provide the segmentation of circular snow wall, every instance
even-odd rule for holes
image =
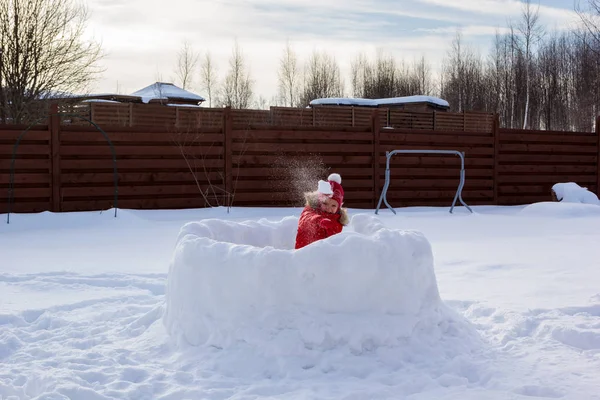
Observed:
[[[443,309],[434,272],[432,250],[428,241],[420,232],[386,229],[374,216],[356,215],[342,233],[297,250],[293,250],[298,218],[291,217],[278,221],[235,222],[218,220],[206,220],[186,224],[180,232],[168,276],[164,322],[170,335],[193,345],[208,344],[222,348],[241,342],[260,345],[283,339],[282,348],[292,349],[297,338],[307,348],[326,347],[346,342],[363,348],[366,341],[372,345],[389,345],[422,329],[439,326]]]

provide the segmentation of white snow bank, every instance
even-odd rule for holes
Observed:
[[[541,202],[528,205],[521,210],[519,214],[526,214],[527,216],[557,218],[596,217],[600,217],[600,209],[597,205],[574,203],[550,202]]]
[[[308,351],[348,348],[354,354],[380,347],[408,346],[444,353],[463,350],[472,344],[473,338],[459,340],[460,344],[446,350],[440,337],[449,334],[455,337],[468,336],[469,326],[447,309],[440,299],[434,271],[432,249],[427,239],[419,232],[388,229],[373,216],[357,215],[342,233],[298,250],[293,250],[298,218],[290,217],[274,222],[263,220],[239,223],[230,221],[206,220],[186,224],[181,230],[168,276],[164,322],[168,332],[181,344],[210,345],[219,348],[229,348],[244,343],[271,355],[300,355]]]
[[[561,202],[575,203],[592,204],[596,205],[600,204],[600,202],[596,194],[595,194],[584,187],[579,186],[577,183],[571,182],[564,183],[558,183],[553,186],[552,189],[556,195],[557,199]]]

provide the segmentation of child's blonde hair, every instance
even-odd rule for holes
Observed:
[[[324,199],[329,197],[317,191],[311,192],[304,192],[305,202],[305,206],[310,207],[314,209],[319,209]],[[338,207],[338,212],[341,216],[339,221],[342,225],[346,226],[349,222],[349,217],[347,211],[347,209],[342,207]]]

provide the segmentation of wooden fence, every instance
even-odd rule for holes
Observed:
[[[61,111],[69,115],[62,118],[62,124],[89,126],[88,119],[101,126],[112,126],[169,129],[223,128],[224,109],[182,106],[167,106],[156,104],[91,102],[73,105],[67,104],[61,106]],[[235,126],[265,126],[292,127],[306,126],[315,127],[371,127],[371,116],[374,108],[342,106],[319,106],[312,108],[296,108],[272,107],[268,110],[233,110],[232,116]],[[428,130],[490,132],[494,122],[494,114],[481,112],[463,112],[459,113],[406,111],[388,108],[378,108],[380,126],[404,129],[419,129]],[[86,119],[73,117],[73,113]]]
[[[98,210],[113,207],[115,198],[113,148],[115,153],[118,183],[118,207],[140,209],[193,208],[211,205],[260,206],[298,206],[302,204],[301,192],[315,188],[316,180],[334,171],[342,175],[347,207],[375,208],[384,182],[386,151],[397,149],[448,149],[464,151],[466,158],[466,183],[462,196],[469,205],[511,205],[550,200],[550,188],[556,182],[574,181],[596,192],[599,187],[599,135],[595,133],[527,131],[499,129],[497,117],[489,131],[461,130],[392,129],[381,126],[381,110],[371,110],[369,126],[349,127],[281,126],[246,124],[237,119],[235,110],[225,109],[219,124],[211,127],[130,127],[115,125],[101,126],[113,147],[100,131],[92,127],[60,124],[60,114],[52,114],[47,125],[33,127],[24,134],[25,126],[0,126],[0,214],[8,211],[10,168],[16,141],[21,137],[14,161],[14,189],[11,210],[17,212]],[[392,181],[387,198],[393,206],[449,206],[457,188],[460,160],[454,156],[439,155],[401,154],[392,159]]]

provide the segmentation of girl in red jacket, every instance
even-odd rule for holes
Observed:
[[[344,226],[348,224],[348,217],[346,209],[342,208],[343,203],[344,191],[341,185],[341,176],[335,173],[328,176],[327,181],[320,180],[318,186],[318,190],[313,192],[305,193],[306,204],[299,218],[298,229],[296,239],[295,249],[299,249],[312,243],[318,240],[324,239],[333,235],[341,232]]]

